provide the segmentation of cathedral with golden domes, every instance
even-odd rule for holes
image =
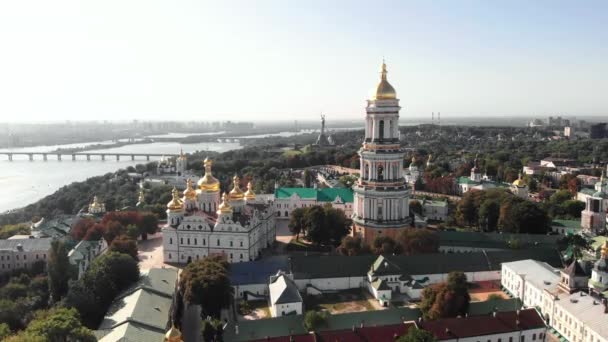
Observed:
[[[212,170],[213,161],[208,158],[204,160],[205,174],[197,183],[195,187],[192,181],[188,179],[186,188],[181,194],[177,189],[173,188],[171,201],[167,205],[167,225],[162,228],[164,255],[164,261],[168,263],[187,263],[211,255],[224,255],[229,262],[251,261],[260,256],[262,250],[272,245],[276,237],[274,213],[270,202],[257,197],[249,181],[246,192],[241,189],[241,181],[238,176],[234,176],[231,190],[221,196],[220,183],[213,175]]]

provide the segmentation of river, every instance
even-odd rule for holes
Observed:
[[[14,156],[13,161],[9,162],[6,156],[0,155],[0,188],[2,192],[0,199],[0,212],[23,207],[57,191],[61,187],[77,181],[83,181],[91,177],[101,175],[141,163],[146,163],[145,157],[132,161],[126,157],[117,162],[112,156],[103,161],[93,156],[91,161],[81,160],[73,161],[69,158],[64,157],[63,161],[57,161],[54,156],[49,155],[48,161],[44,162],[41,156],[35,156],[39,160],[29,161],[27,156]],[[185,153],[199,151],[211,151],[222,152],[242,148],[238,143],[207,143],[181,144],[174,142],[157,142],[144,144],[133,144],[112,148],[95,150],[91,152],[142,153],[177,154],[182,148]],[[22,152],[33,151],[40,152],[51,151],[61,148],[72,148],[100,144],[112,144],[108,141],[88,143],[20,148],[9,149]]]

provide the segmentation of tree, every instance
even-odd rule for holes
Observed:
[[[324,224],[328,232],[328,242],[334,245],[340,243],[343,237],[347,235],[350,231],[350,222],[347,218],[344,213],[341,209],[334,208],[329,204],[324,206],[325,221]]]
[[[369,246],[364,242],[360,236],[353,237],[351,236],[345,236],[342,240],[340,245],[337,249],[340,254],[348,256],[354,256],[359,255],[370,254],[371,250]]]
[[[19,298],[26,297],[28,293],[28,286],[15,282],[11,281],[0,289],[0,298],[5,299],[11,300],[13,301]]]
[[[575,218],[579,218],[581,217],[581,213],[585,208],[585,203],[581,201],[575,200],[568,200],[564,202],[563,202],[561,206],[562,207],[563,211],[567,216]]]
[[[304,320],[304,324],[305,328],[309,331],[314,331],[326,325],[327,323],[327,312],[308,311],[305,315]]]
[[[104,238],[105,238],[108,244],[111,244],[114,239],[119,236],[125,234],[126,230],[122,223],[118,221],[107,221],[105,224]]]
[[[591,247],[589,241],[580,235],[576,234],[571,234],[573,235],[568,235],[558,240],[557,244],[560,251],[570,250],[572,260],[578,260],[582,258],[584,250],[589,250]]]
[[[11,331],[9,326],[5,323],[0,323],[0,341],[2,341],[10,335]]]
[[[158,217],[152,213],[148,212],[142,214],[139,223],[139,227],[142,238],[142,240],[147,240],[148,234],[155,234],[158,230]]]
[[[14,301],[10,300],[0,299],[0,323],[4,323],[8,324],[11,330],[15,330],[23,328],[24,323],[22,320],[28,309],[23,301],[23,300]]]
[[[437,233],[427,229],[409,228],[400,232],[397,236],[397,241],[403,254],[410,255],[429,253],[437,253],[439,250],[439,236]]]
[[[395,342],[436,342],[437,340],[433,334],[425,330],[420,329],[416,327],[413,327],[409,329],[407,334],[399,337]]]
[[[232,297],[232,290],[228,273],[229,265],[225,258],[217,257],[206,257],[202,259],[192,262],[185,267],[180,276],[179,287],[186,302],[190,304],[196,304],[201,305],[202,313],[214,317],[218,317],[222,308],[228,306]]]
[[[327,241],[329,235],[327,230],[325,226],[325,212],[321,206],[313,206],[305,209],[304,221],[306,236],[307,239],[316,244],[320,244]]]
[[[211,342],[222,341],[223,329],[223,324],[220,320],[212,318],[213,319],[203,319],[201,327],[201,333],[204,342]]]
[[[388,236],[384,235],[380,235],[375,237],[372,243],[372,250],[374,254],[378,255],[382,255],[401,254],[401,248],[394,239]]]
[[[59,301],[68,291],[68,280],[72,277],[73,271],[68,259],[67,250],[62,240],[53,240],[51,244],[51,248],[49,256],[48,267],[48,275],[50,295],[53,302]]]
[[[292,233],[296,234],[296,240],[300,239],[299,238],[300,233],[305,229],[304,223],[304,219],[306,212],[305,208],[295,208],[291,213],[290,220],[288,224],[289,229]]]
[[[91,331],[81,324],[78,312],[74,308],[70,309],[62,307],[58,307],[47,311],[41,311],[37,313],[34,320],[30,322],[26,330],[26,334],[33,336],[38,336],[50,341],[72,341],[93,342],[97,340]]]
[[[139,261],[138,256],[137,242],[133,239],[125,235],[121,235],[113,240],[109,247],[109,251],[117,252],[122,253],[129,255],[135,259],[135,260]]]
[[[422,299],[420,306],[424,319],[435,319],[451,317],[455,317],[459,315],[465,315],[468,310],[470,300],[470,296],[468,292],[466,275],[461,272],[451,272],[448,276],[447,282],[428,287],[423,290]]]
[[[550,220],[546,213],[536,204],[528,201],[522,200],[517,203],[512,207],[510,212],[511,220],[506,221],[510,223],[502,227],[503,231],[507,232],[516,233],[539,234],[544,234],[548,231]]]
[[[492,200],[485,200],[481,205],[479,209],[479,222],[481,227],[486,231],[496,231],[498,224],[499,217],[500,213],[500,206],[498,201]]]
[[[423,213],[423,208],[421,203],[417,200],[411,200],[409,204],[410,211],[411,211],[419,215],[422,215]]]
[[[72,284],[65,300],[66,307],[73,307],[77,309],[86,325],[91,328],[96,328],[108,307],[118,294],[130,286],[139,279],[140,275],[138,263],[130,256],[126,254],[110,251],[95,259],[82,278]]]
[[[312,185],[312,175],[309,169],[305,169],[303,173],[304,186],[309,189]]]

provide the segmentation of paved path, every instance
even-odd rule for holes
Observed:
[[[168,267],[174,267],[164,263],[162,237],[161,233],[156,233],[158,234],[148,236],[148,240],[138,240],[138,259],[140,260],[139,265],[141,270],[153,268]]]

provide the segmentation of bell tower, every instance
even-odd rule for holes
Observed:
[[[370,242],[377,236],[384,235],[394,237],[400,230],[410,227],[411,221],[409,213],[409,194],[403,174],[403,163],[405,152],[400,146],[398,125],[400,106],[394,89],[387,80],[387,70],[386,65],[383,61],[380,74],[380,80],[367,102],[366,113],[365,136],[362,148],[359,151],[360,161],[360,178],[353,188],[354,192],[353,235],[361,235],[365,241]]]

